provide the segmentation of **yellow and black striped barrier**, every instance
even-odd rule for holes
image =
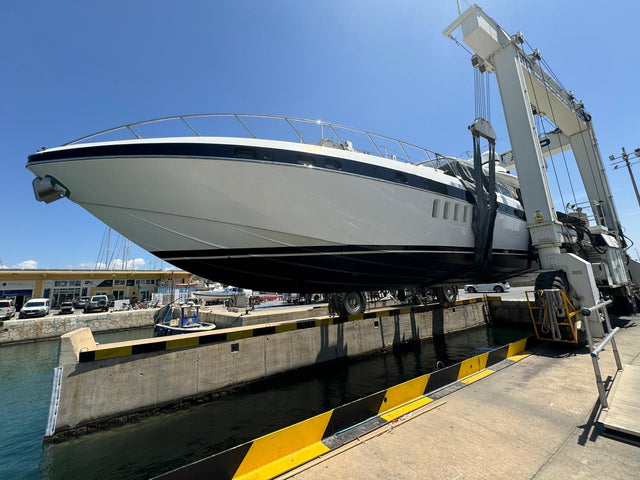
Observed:
[[[535,337],[529,337],[473,357],[462,362],[416,378],[363,398],[246,443],[161,475],[155,479],[172,480],[213,478],[223,480],[268,479],[282,474],[345,444],[360,436],[446,395],[446,393],[438,390],[445,386],[463,387],[495,372],[490,367],[504,360],[515,362],[527,356],[526,350],[538,342]]]
[[[204,332],[197,334],[178,335],[172,338],[162,337],[129,342],[113,346],[105,345],[92,350],[80,351],[79,356],[79,362],[81,363],[155,352],[160,352],[239,340],[239,339],[272,335],[285,332],[345,323],[349,322],[412,313],[419,313],[434,310],[442,307],[437,305],[415,306],[372,311],[357,315],[336,317],[322,317],[311,319],[304,319],[285,322],[276,325],[272,324],[242,327],[217,331]],[[464,305],[482,302],[482,298],[474,298],[443,305],[446,307]]]

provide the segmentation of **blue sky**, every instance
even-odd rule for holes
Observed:
[[[35,201],[31,186],[32,174],[25,169],[27,156],[43,146],[53,147],[112,126],[171,115],[226,112],[270,114],[324,120],[398,138],[445,154],[459,155],[472,148],[467,127],[474,119],[473,71],[467,53],[441,33],[458,15],[456,1],[350,1],[346,0],[192,1],[137,0],[104,2],[38,1],[5,3],[0,21],[1,58],[0,81],[1,102],[0,133],[3,149],[0,174],[3,191],[0,259],[7,268],[94,268],[105,232],[105,225],[67,199],[47,205]],[[538,48],[564,86],[582,99],[592,116],[602,156],[618,155],[623,145],[629,152],[640,146],[637,115],[640,109],[637,26],[640,4],[632,1],[603,2],[558,0],[532,3],[509,0],[487,0],[478,4],[510,34],[521,30],[531,47]],[[607,164],[607,174],[614,193],[617,209],[629,237],[640,247],[640,211],[625,170],[614,170]],[[498,138],[497,152],[510,149],[494,78],[491,116]],[[137,259],[136,268],[153,268],[159,265],[152,255],[132,245],[128,258]],[[554,178],[551,189],[558,196]],[[470,2],[461,1],[463,10]]]

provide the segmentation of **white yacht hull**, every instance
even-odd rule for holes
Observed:
[[[67,188],[69,198],[146,250],[179,267],[213,280],[254,288],[281,291],[338,291],[404,287],[477,279],[503,278],[527,267],[529,239],[524,219],[512,214],[513,206],[497,212],[492,261],[480,269],[473,265],[474,237],[471,226],[471,205],[461,193],[464,189],[458,180],[430,167],[417,166],[354,152],[345,152],[322,147],[263,140],[219,138],[172,139],[171,145],[184,145],[184,155],[176,155],[177,146],[164,153],[160,141],[136,141],[113,143],[87,144],[44,151],[31,156],[27,167],[40,178],[51,177]],[[290,159],[291,154],[338,159],[351,167],[340,170],[306,165]],[[223,153],[240,147],[257,148],[256,158],[239,158]],[[385,172],[385,176],[372,177],[360,171],[359,161]],[[263,149],[288,155],[286,161],[261,157]],[[197,155],[190,154],[194,147],[223,146]],[[439,188],[422,188],[422,178]],[[388,176],[392,170],[402,177],[405,183]],[[144,155],[140,154],[138,146],[145,146]]]

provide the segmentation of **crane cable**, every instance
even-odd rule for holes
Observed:
[[[490,104],[490,78],[476,68],[474,68],[474,86],[475,108],[475,118],[483,118],[491,123]]]

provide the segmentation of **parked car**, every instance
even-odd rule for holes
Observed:
[[[484,292],[490,292],[501,293],[510,290],[510,286],[508,282],[504,281],[503,282],[485,283],[471,284],[467,284],[464,286],[464,290],[469,293]]]
[[[74,306],[72,301],[64,301],[60,303],[59,314],[73,314],[74,312]]]
[[[50,308],[50,299],[46,298],[34,298],[26,302],[20,311],[19,318],[36,317],[43,317],[49,314]]]
[[[94,295],[88,300],[84,308],[84,313],[88,313],[98,311],[102,311],[107,312],[109,309],[109,304],[107,295]]]
[[[16,311],[14,301],[6,299],[0,299],[0,318],[5,319],[9,319],[14,316]]]
[[[78,298],[79,297],[74,298],[73,303],[74,308],[79,309],[84,309],[88,300],[91,298],[87,296],[83,296]]]

